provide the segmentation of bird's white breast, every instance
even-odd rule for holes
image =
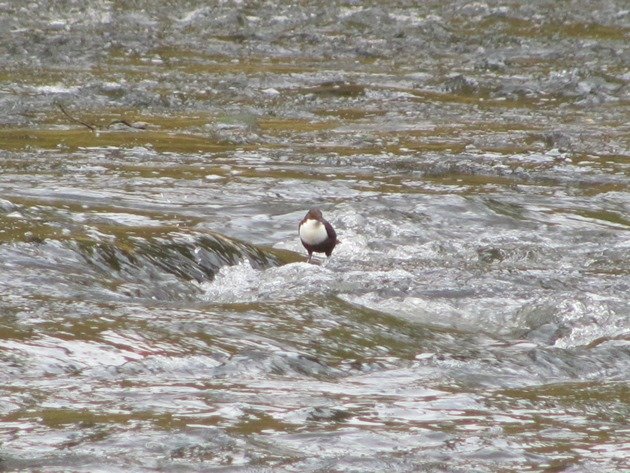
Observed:
[[[308,219],[301,225],[299,229],[299,233],[301,240],[308,244],[312,245],[316,245],[321,243],[327,239],[328,235],[325,227],[322,223],[317,220],[313,219]]]

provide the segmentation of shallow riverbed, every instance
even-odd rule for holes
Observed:
[[[48,1],[0,2],[0,316],[0,471],[282,471],[293,472],[534,471],[609,472],[629,469],[630,275],[630,51],[628,44],[630,11],[624,1],[576,2],[427,2],[174,2]],[[297,224],[311,206],[320,206],[342,241],[327,264],[308,264],[297,235]]]

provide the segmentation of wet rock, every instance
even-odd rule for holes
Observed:
[[[455,94],[466,95],[475,95],[481,89],[478,82],[475,78],[466,77],[463,75],[457,75],[447,79],[444,83],[443,87],[445,91]]]
[[[307,418],[308,421],[319,422],[342,422],[352,417],[352,413],[345,410],[332,408],[328,407],[314,407],[308,415]]]

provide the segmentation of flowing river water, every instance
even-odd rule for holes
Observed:
[[[436,1],[200,1],[33,0],[0,3],[0,471],[83,472],[149,471],[410,472],[612,472],[630,469],[630,69],[630,7],[623,0],[502,2]],[[310,207],[319,206],[342,240],[326,264],[308,264],[296,232],[299,220]]]

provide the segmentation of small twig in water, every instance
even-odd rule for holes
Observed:
[[[97,131],[96,130],[96,127],[88,123],[78,119],[69,114],[66,110],[62,104],[58,103],[56,104],[63,114],[72,121],[76,123],[80,124],[88,128],[93,132]]]

